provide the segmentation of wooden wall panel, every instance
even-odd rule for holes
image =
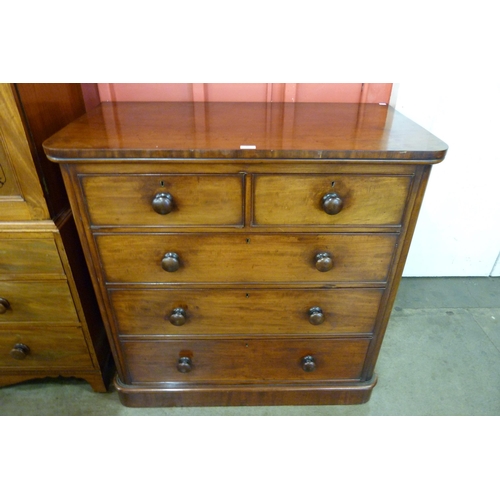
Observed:
[[[177,101],[214,102],[218,101],[253,102],[327,102],[370,103],[389,102],[392,87],[391,83],[218,83],[112,83],[100,83],[98,87],[101,102],[146,101]]]

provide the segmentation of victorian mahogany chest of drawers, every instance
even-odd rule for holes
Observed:
[[[377,379],[374,370],[432,164],[443,161],[447,145],[388,106],[347,104],[190,103],[104,103],[45,142],[45,153],[61,167],[107,328],[118,370],[115,382],[123,404],[133,406],[204,405],[349,404],[367,402]]]

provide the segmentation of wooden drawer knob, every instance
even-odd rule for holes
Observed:
[[[4,314],[10,308],[10,304],[8,300],[0,297],[0,314]]]
[[[310,355],[309,355],[302,357],[301,363],[302,369],[307,372],[311,372],[315,370],[317,366],[314,357]]]
[[[322,199],[322,207],[325,212],[330,215],[336,215],[342,210],[343,206],[343,201],[337,193],[333,192],[325,195]]]
[[[180,262],[179,257],[176,253],[172,252],[167,252],[164,256],[161,262],[162,269],[168,272],[174,272],[178,270],[180,266]]]
[[[28,346],[24,344],[19,343],[14,345],[14,346],[10,352],[11,357],[18,360],[22,360],[26,358],[29,354],[30,350]]]
[[[184,309],[182,308],[175,308],[171,313],[169,319],[172,325],[177,326],[181,326],[185,324],[187,319],[186,313]]]
[[[313,325],[319,325],[323,323],[325,319],[324,313],[320,307],[311,307],[308,312],[309,318],[309,322]]]
[[[332,269],[333,267],[333,259],[332,255],[326,252],[324,253],[320,253],[316,254],[315,259],[315,265],[318,271],[322,272],[326,272]]]
[[[179,372],[183,373],[187,373],[191,371],[192,369],[192,362],[190,357],[185,356],[178,358],[177,368]]]
[[[152,202],[152,206],[155,212],[161,215],[166,215],[172,211],[174,207],[174,203],[172,195],[169,193],[157,193]]]

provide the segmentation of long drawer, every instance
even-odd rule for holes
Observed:
[[[143,234],[139,235],[117,234],[109,235],[99,234],[95,236],[98,248],[103,264],[106,282],[111,283],[208,283],[331,282],[385,282],[397,239],[396,234],[287,234],[212,234]]]
[[[221,383],[277,381],[281,383],[297,381],[309,381],[356,380],[360,378],[370,339],[358,338],[359,339],[259,340],[201,340],[125,341],[121,343],[130,379],[129,383],[180,382]]]
[[[147,175],[116,175],[80,176],[80,182],[87,201],[87,208],[91,224],[103,226],[186,226],[225,225],[234,226],[243,224],[243,202],[244,178],[243,174],[211,175],[167,175],[149,174]],[[154,209],[155,197],[158,202],[158,208],[161,212],[161,204],[167,213],[159,213]]]
[[[322,175],[255,175],[254,184],[253,225],[278,225],[284,227],[294,225],[397,225],[401,223],[412,177],[408,175],[391,176],[387,175],[331,174]],[[332,203],[334,214],[325,212],[324,204]]]
[[[383,289],[306,290],[288,289],[252,289],[168,290],[160,289],[146,290],[113,290],[109,292],[120,335],[154,335],[245,334],[312,334],[351,333],[369,333],[373,331]]]
[[[66,368],[74,369],[75,367],[92,369],[91,359],[81,328],[60,328],[52,326],[40,330],[27,328],[10,328],[6,330],[0,327],[0,368],[14,368],[18,370],[46,368]]]
[[[16,282],[0,282],[0,297],[7,301],[8,305],[0,310],[4,312],[0,316],[0,325],[5,323],[32,322],[77,323],[79,322],[67,282],[62,280],[31,282],[26,281]]]

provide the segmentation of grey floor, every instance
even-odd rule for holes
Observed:
[[[73,379],[61,379],[27,382],[0,389],[0,416],[42,415],[159,416],[264,415],[268,416],[291,415],[313,416],[414,415],[500,415],[500,278],[404,278],[400,287],[377,366],[379,381],[369,402],[363,405],[339,406],[218,407],[208,408],[127,408],[121,405],[114,389],[106,394],[94,393],[86,382]]]

